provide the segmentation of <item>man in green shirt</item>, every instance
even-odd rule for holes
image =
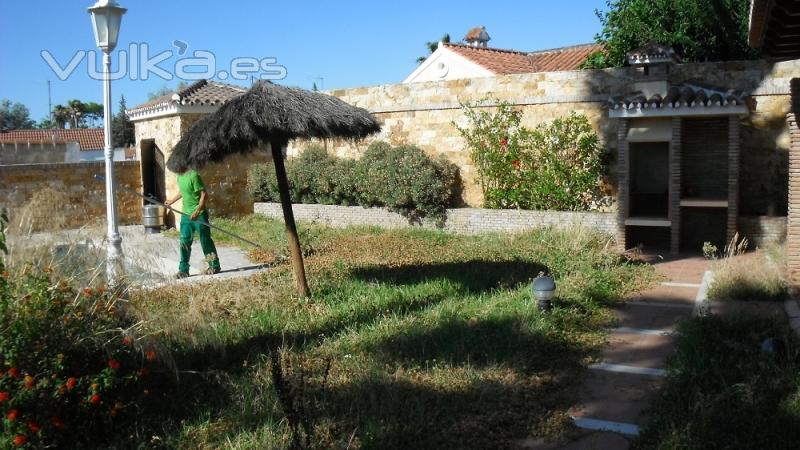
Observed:
[[[198,233],[202,250],[209,264],[209,269],[205,272],[210,275],[219,273],[221,269],[215,245],[211,237],[210,228],[204,224],[209,224],[209,216],[206,207],[208,195],[203,182],[197,171],[193,169],[177,175],[179,193],[173,198],[164,203],[168,206],[183,198],[183,204],[182,210],[186,214],[181,216],[180,227],[180,258],[179,270],[175,277],[179,278],[189,277],[189,262],[194,233]]]

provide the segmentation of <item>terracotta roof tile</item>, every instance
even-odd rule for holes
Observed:
[[[216,105],[220,105],[246,92],[246,88],[218,82],[206,80],[200,80],[179,91],[154,98],[133,108],[126,110],[126,113],[130,114],[171,104],[192,105],[206,105],[211,106]]]
[[[102,150],[104,147],[104,130],[101,128],[92,128],[82,129],[25,129],[13,130],[0,133],[0,142],[9,143],[58,143],[77,142],[81,150]]]
[[[703,87],[686,84],[677,84],[669,87],[667,92],[652,95],[648,98],[642,92],[633,92],[623,96],[616,96],[609,99],[609,108],[630,110],[666,108],[691,107],[737,106],[746,104],[742,92]]]
[[[598,44],[588,44],[531,52],[523,52],[511,50],[477,47],[467,45],[447,43],[443,45],[448,49],[478,64],[496,74],[501,75],[519,73],[544,72],[576,70],[589,54],[601,49]]]

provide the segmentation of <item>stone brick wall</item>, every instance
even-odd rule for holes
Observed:
[[[681,174],[683,192],[681,197],[728,198],[728,118],[722,118],[684,119],[682,125]]]
[[[444,230],[462,234],[473,234],[487,232],[513,232],[548,226],[565,227],[580,225],[595,229],[613,235],[616,229],[616,218],[612,213],[505,210],[496,210],[477,208],[456,208],[448,210]],[[406,228],[416,226],[428,228],[436,228],[435,224],[427,221],[420,225],[411,225],[407,219],[400,215],[381,208],[365,208],[358,206],[347,206],[304,204],[293,204],[293,210],[296,220],[313,221],[336,227],[343,227],[355,225],[378,226],[384,228]],[[280,203],[255,203],[254,208],[256,213],[283,220]]]
[[[769,244],[783,244],[786,240],[787,234],[787,217],[754,216],[742,216],[738,218],[739,235],[747,238],[750,244],[748,248],[762,247]]]
[[[33,215],[34,229],[46,228],[52,224],[61,227],[74,228],[93,223],[104,223],[106,213],[105,208],[105,183],[92,179],[94,174],[104,175],[105,167],[103,160],[98,162],[16,165],[0,166],[0,208],[7,208],[12,222],[24,213]],[[117,195],[118,219],[120,224],[132,224],[141,223],[142,200],[133,195],[118,190]],[[117,185],[138,191],[142,188],[138,162],[134,161],[115,162],[115,174]],[[40,205],[32,205],[32,200],[40,192],[39,199]]]
[[[611,94],[622,91],[639,76],[627,68],[600,70],[520,74],[497,77],[364,87],[331,91],[332,95],[374,112],[384,125],[379,135],[361,142],[329,141],[325,143],[331,153],[345,157],[358,157],[372,140],[384,140],[394,144],[416,144],[432,155],[443,154],[460,167],[464,185],[464,201],[471,206],[481,206],[482,197],[468,153],[461,138],[452,123],[466,126],[466,120],[458,102],[473,102],[492,96],[493,100],[482,105],[490,109],[501,99],[518,106],[523,111],[523,125],[533,126],[576,111],[587,116],[607,147],[616,150],[617,120],[608,118],[606,103]],[[741,176],[742,213],[756,215],[785,211],[786,186],[789,137],[785,117],[789,110],[789,83],[792,78],[800,76],[800,60],[775,63],[760,61],[682,64],[673,67],[669,76],[673,83],[686,82],[739,90],[752,94],[752,113],[742,123],[742,164],[749,168]],[[301,151],[308,144],[300,142],[290,149],[290,155]]]

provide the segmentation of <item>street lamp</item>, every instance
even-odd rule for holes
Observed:
[[[98,0],[88,11],[92,18],[96,44],[104,52],[103,63],[104,101],[104,141],[107,228],[108,235],[107,272],[108,282],[112,285],[117,285],[122,256],[121,237],[118,230],[117,221],[117,213],[115,197],[114,165],[113,161],[114,153],[111,137],[111,82],[110,77],[111,61],[110,54],[117,45],[122,16],[127,10],[119,5],[113,0]]]
[[[551,310],[551,301],[554,295],[556,287],[555,283],[552,277],[548,276],[538,276],[533,282],[531,286],[532,293],[537,302],[538,309],[545,312]]]

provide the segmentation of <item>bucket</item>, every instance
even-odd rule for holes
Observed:
[[[142,212],[143,224],[145,229],[145,233],[159,233],[164,225],[165,208],[162,206],[149,204],[144,206],[143,207],[143,214]]]

